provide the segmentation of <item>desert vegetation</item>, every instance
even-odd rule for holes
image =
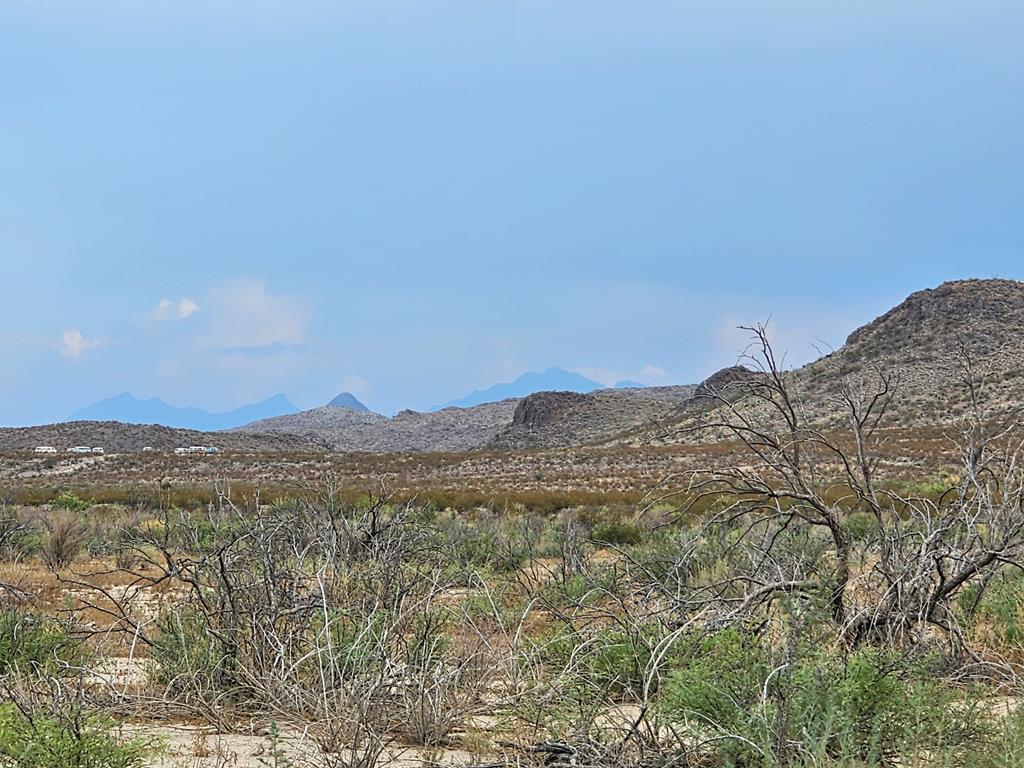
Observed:
[[[377,765],[798,767],[867,765],[1002,767],[1024,764],[1024,711],[1019,709],[1024,641],[1021,553],[1024,548],[1024,437],[1015,417],[986,410],[986,379],[965,353],[960,359],[967,410],[943,431],[952,450],[941,472],[888,472],[899,452],[886,416],[901,394],[897,378],[878,371],[848,379],[835,391],[833,425],[824,433],[803,415],[799,387],[777,363],[762,329],[753,329],[752,376],[728,390],[709,394],[715,405],[686,430],[711,434],[733,446],[723,459],[663,478],[639,495],[558,496],[554,502],[487,505],[478,498],[392,492],[387,481],[362,494],[330,476],[286,486],[216,484],[207,496],[126,493],[106,500],[65,491],[34,500],[14,487],[0,510],[0,766],[105,768],[156,765],[243,765],[366,768]],[[243,734],[245,750],[221,746]]]

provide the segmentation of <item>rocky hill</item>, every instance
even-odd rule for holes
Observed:
[[[368,452],[429,451],[462,451],[483,448],[515,448],[564,447],[597,443],[629,430],[651,425],[670,414],[695,391],[692,386],[626,389],[604,389],[585,394],[573,392],[540,392],[521,399],[514,398],[465,408],[450,407],[433,412],[402,411],[392,418],[330,406],[255,422],[238,430],[250,433],[285,433],[322,440],[334,450]]]
[[[138,452],[147,446],[159,451],[169,451],[175,448],[197,445],[212,446],[224,451],[251,452],[270,452],[300,450],[322,450],[326,447],[323,441],[315,437],[284,434],[225,432],[204,432],[167,427],[159,425],[140,425],[109,421],[74,421],[42,426],[18,428],[0,428],[0,452],[31,450],[38,446],[53,446],[61,455],[72,446],[102,447],[106,453]]]
[[[514,448],[555,448],[598,443],[612,439],[625,432],[655,428],[663,419],[671,417],[683,402],[691,398],[696,388],[686,384],[682,386],[599,390],[586,394],[567,392],[545,392],[533,394],[519,401],[511,421],[492,441],[493,447]]]
[[[995,411],[1024,405],[1024,283],[1010,280],[967,280],[945,283],[936,288],[914,293],[898,306],[850,334],[842,348],[802,368],[795,377],[800,393],[811,412],[829,419],[830,403],[844,381],[868,381],[882,371],[898,376],[897,394],[891,416],[906,427],[944,424],[967,405],[963,366],[966,354],[976,372],[984,377],[984,391],[987,403]]]
[[[988,412],[994,415],[1024,406],[1024,283],[1007,280],[965,280],[945,283],[936,288],[916,292],[892,310],[851,333],[841,348],[789,374],[790,388],[813,423],[823,426],[838,425],[846,417],[836,401],[845,383],[867,391],[878,383],[880,373],[894,376],[895,395],[885,419],[890,426],[921,428],[947,425],[968,406],[963,367],[966,361],[983,381],[982,391]],[[699,394],[665,422],[669,432],[693,425],[712,402]],[[754,380],[759,374],[739,367],[715,374],[724,389],[739,397],[744,381]],[[633,437],[656,438],[656,430],[638,430]],[[674,435],[669,442],[690,438]]]
[[[511,421],[517,400],[506,400],[467,408],[446,408],[439,411],[424,413],[406,410],[390,418],[374,413],[354,411],[345,407],[325,406],[296,414],[258,421],[241,428],[240,432],[252,434],[268,433],[297,435],[323,441],[334,450],[356,452],[441,451],[469,450],[487,445]]]

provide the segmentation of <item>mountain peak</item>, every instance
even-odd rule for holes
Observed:
[[[342,392],[327,403],[327,406],[336,407],[342,407],[359,412],[369,412],[368,408],[352,394],[348,392]]]

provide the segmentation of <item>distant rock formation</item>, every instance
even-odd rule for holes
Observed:
[[[567,411],[574,407],[585,403],[589,400],[585,394],[566,391],[551,391],[531,394],[519,402],[514,412],[511,426],[514,428],[537,429],[556,423],[562,419]]]
[[[737,365],[724,368],[713,374],[698,385],[691,400],[697,402],[706,402],[720,398],[730,402],[744,392],[744,386],[760,378],[760,374],[741,365]]]
[[[354,411],[361,412],[370,412],[368,408],[352,394],[348,392],[342,392],[330,401],[326,406],[333,407],[340,407],[347,408]]]

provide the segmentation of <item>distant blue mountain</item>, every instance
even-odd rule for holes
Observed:
[[[540,391],[569,391],[586,393],[603,388],[603,385],[579,374],[552,367],[540,373],[532,372],[524,373],[512,382],[496,384],[488,388],[475,391],[460,399],[449,402],[432,410],[450,407],[468,407],[513,398],[520,398]]]
[[[360,412],[369,412],[368,408],[352,394],[347,392],[343,392],[331,400],[327,405],[335,407],[343,407]]]
[[[624,380],[616,382],[612,387],[616,389],[631,388],[643,388],[649,386],[635,381],[629,380]]]
[[[75,411],[66,421],[88,420],[109,421],[136,424],[158,424],[170,427],[210,431],[222,430],[242,426],[255,420],[300,412],[283,394],[277,394],[265,400],[226,412],[212,413],[196,407],[175,407],[158,398],[138,399],[127,391],[117,396],[105,399]]]

